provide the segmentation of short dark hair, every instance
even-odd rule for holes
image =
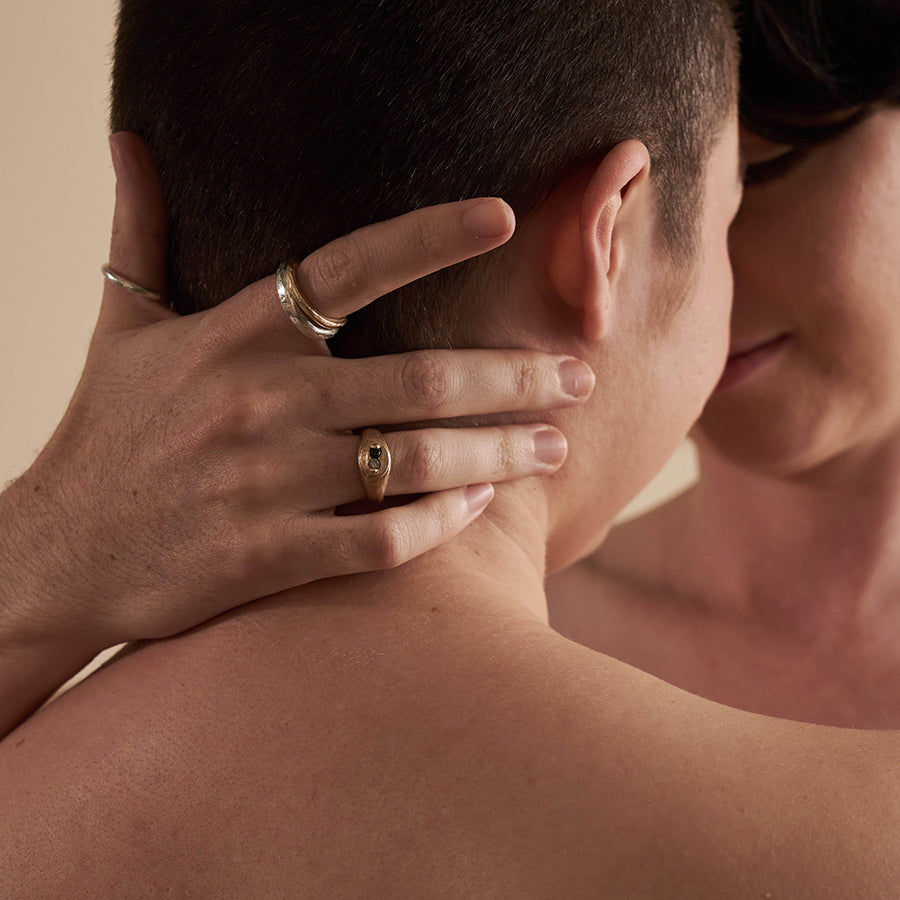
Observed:
[[[338,0],[122,0],[115,47],[111,120],[113,129],[135,131],[147,140],[159,168],[170,220],[169,290],[180,313],[215,305],[243,286],[355,227],[431,204],[485,195],[502,195],[521,217],[535,208],[562,179],[627,138],[641,138],[649,147],[658,191],[661,233],[675,256],[690,253],[697,230],[704,164],[714,137],[736,97],[736,52],[730,3],[722,0]],[[440,273],[359,313],[332,343],[337,352],[349,355],[451,345],[460,293],[475,262]]]
[[[864,118],[877,103],[900,104],[900,4],[895,0],[742,0],[740,14],[742,56],[741,69],[741,119],[750,130],[771,140],[788,144],[812,144],[831,138]]]

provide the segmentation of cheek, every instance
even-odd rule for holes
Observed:
[[[835,182],[826,190],[789,191],[772,188],[749,200],[731,235],[731,248],[736,282],[735,317],[738,327],[745,323],[771,329],[792,331],[811,351],[815,345],[835,345],[834,353],[853,352],[857,343],[879,342],[899,318],[895,312],[900,304],[900,258],[889,245],[894,226],[891,204],[871,203],[861,184]]]
[[[827,180],[823,177],[798,187],[774,184],[751,194],[730,238],[736,282],[734,321],[736,331],[762,334],[788,332],[793,336],[793,348],[781,387],[790,386],[790,396],[780,397],[798,425],[804,423],[812,434],[819,423],[841,431],[853,432],[860,438],[879,435],[900,417],[900,258],[892,246],[900,193],[891,181],[875,184],[846,168],[847,175]]]

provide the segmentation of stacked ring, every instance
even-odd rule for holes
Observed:
[[[282,263],[276,272],[276,288],[282,307],[295,327],[307,336],[320,340],[326,340],[334,337],[347,320],[346,317],[338,318],[330,318],[317,311],[307,300],[297,286],[292,263]]]

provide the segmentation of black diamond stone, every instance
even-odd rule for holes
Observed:
[[[382,447],[369,447],[369,455],[371,459],[379,459],[382,454]]]

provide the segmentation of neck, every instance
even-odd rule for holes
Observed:
[[[802,475],[779,477],[762,474],[728,462],[701,439],[699,445],[702,478],[684,502],[691,525],[686,538],[687,569],[704,573],[703,596],[714,596],[741,614],[806,633],[838,633],[849,625],[881,622],[900,607],[900,441],[875,453],[848,455]]]
[[[426,608],[432,611],[449,604],[461,614],[513,615],[533,622],[548,623],[547,606],[543,588],[548,515],[544,493],[537,478],[497,486],[495,496],[488,508],[473,524],[453,539],[397,569],[357,576],[349,576],[317,582],[300,589],[305,599],[321,599],[330,604],[340,597],[360,596],[373,599],[373,608],[388,605],[417,613]]]

